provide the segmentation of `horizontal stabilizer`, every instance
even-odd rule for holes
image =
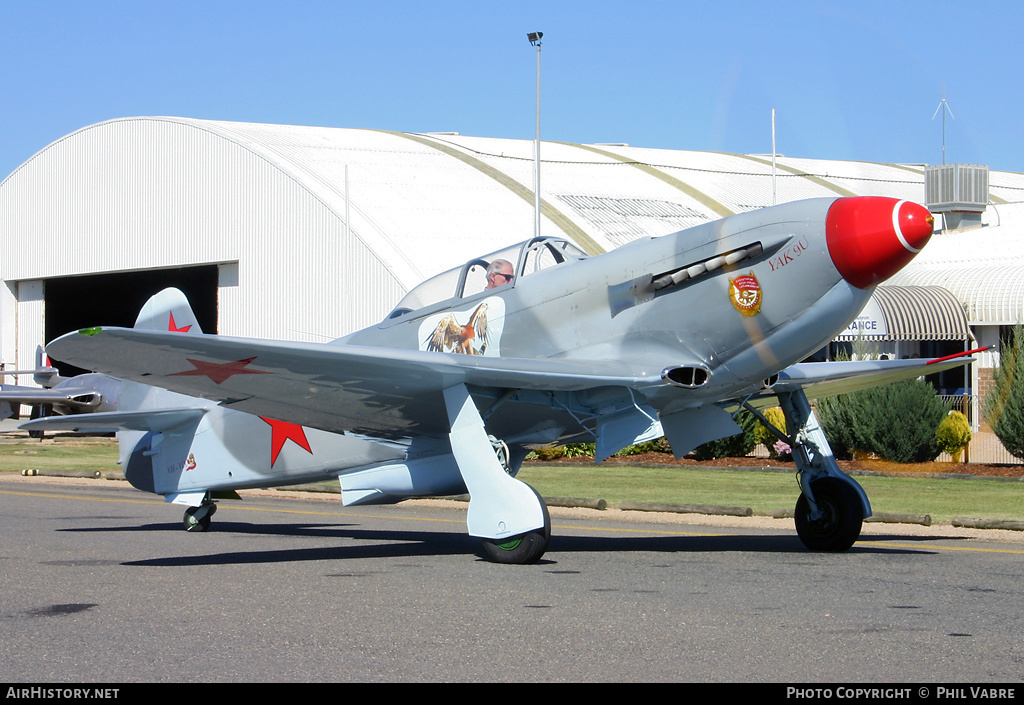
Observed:
[[[35,375],[43,373],[56,372],[55,368],[49,367],[42,368],[5,370],[0,370],[0,376],[23,375]]]
[[[22,424],[18,427],[23,430],[58,431],[70,431],[82,433],[125,431],[147,431],[162,432],[190,422],[197,422],[207,411],[202,408],[176,408],[172,409],[144,410],[120,412],[105,412],[47,417],[34,420]]]

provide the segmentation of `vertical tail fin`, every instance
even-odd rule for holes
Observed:
[[[141,309],[134,326],[135,328],[196,334],[202,333],[200,326],[185,295],[179,290],[175,288],[167,288],[152,296]]]
[[[35,356],[35,369],[33,373],[33,379],[35,383],[44,388],[51,388],[67,379],[58,374],[56,368],[52,367],[48,357],[45,353],[43,346],[37,346]]]

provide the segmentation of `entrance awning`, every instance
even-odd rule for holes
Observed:
[[[848,342],[860,339],[867,341],[916,341],[971,340],[971,334],[964,306],[946,289],[936,286],[883,286],[878,287],[856,320],[852,322],[845,332],[836,337],[835,341]]]

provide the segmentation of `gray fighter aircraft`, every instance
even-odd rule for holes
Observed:
[[[631,444],[665,435],[678,458],[703,443],[739,433],[734,414],[780,404],[788,424],[772,431],[792,446],[802,486],[796,509],[796,531],[808,548],[843,551],[854,543],[871,507],[860,485],[840,471],[808,400],[903,379],[970,362],[960,359],[801,363],[849,325],[881,282],[909,263],[933,233],[933,217],[918,204],[881,197],[812,199],[744,213],[665,236],[640,240],[599,256],[587,256],[570,242],[543,236],[466,263],[415,287],[381,323],[323,345],[203,335],[187,302],[178,290],[164,290],[147,303],[133,329],[98,327],[70,333],[49,344],[50,357],[121,379],[119,392],[104,395],[118,410],[30,421],[24,429],[118,430],[123,471],[134,486],[187,506],[184,523],[189,530],[207,529],[220,493],[338,476],[344,504],[394,502],[405,498],[470,493],[466,524],[492,561],[511,563],[536,562],[549,544],[550,524],[547,508],[534,489],[514,478],[531,447],[596,440],[598,461]]]

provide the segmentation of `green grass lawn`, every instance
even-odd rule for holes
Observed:
[[[119,455],[116,440],[109,437],[83,437],[79,438],[59,437],[55,440],[50,438],[40,440],[12,434],[0,436],[0,472],[20,472],[25,469],[80,470],[119,471],[118,459]]]
[[[574,466],[527,464],[517,476],[534,487],[543,496],[601,498],[613,505],[628,501],[751,507],[756,513],[794,509],[799,490],[794,473],[712,470],[667,466],[663,468],[641,468],[617,465]],[[863,486],[876,513],[929,514],[934,522],[947,522],[957,516],[991,519],[1024,520],[1024,483],[974,479],[942,479],[874,476],[856,476],[856,480]]]
[[[739,470],[713,470],[674,466],[642,468],[616,464],[590,465],[526,464],[517,476],[534,487],[542,496],[604,499],[613,506],[627,501],[748,507],[759,513],[793,509],[799,492],[794,473]],[[957,516],[991,519],[1024,520],[1024,482],[1011,482],[982,479],[943,479],[877,476],[857,476],[856,480],[865,488],[875,512],[918,514],[929,514],[934,522],[947,522]],[[60,437],[41,441],[18,436],[0,437],[0,472],[20,472],[27,468],[119,471],[117,443],[111,438],[78,438]]]

